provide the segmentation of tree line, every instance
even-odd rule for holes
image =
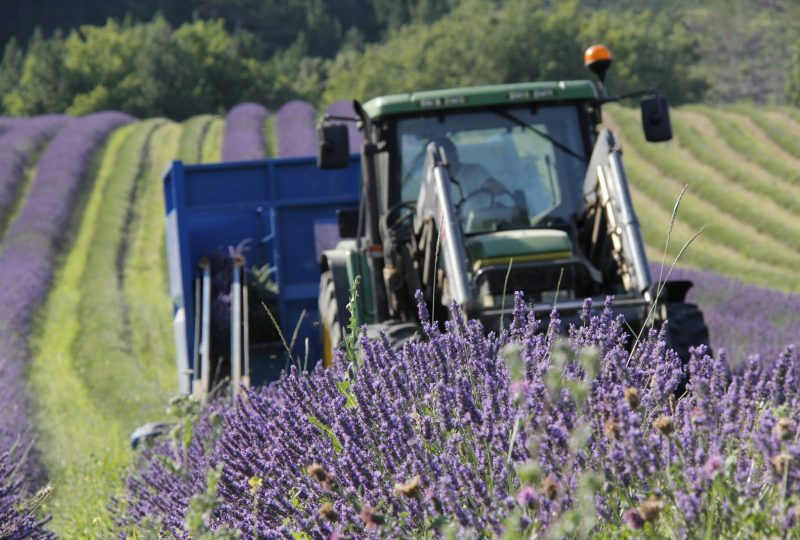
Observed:
[[[674,102],[731,102],[745,99],[763,103],[800,103],[800,7],[790,0],[710,0],[701,6],[687,0],[304,0],[222,0],[77,1],[72,12],[60,5],[38,28],[28,13],[42,0],[7,0],[19,25],[12,30],[0,23],[0,36],[8,36],[0,63],[0,114],[29,115],[51,112],[83,113],[112,108],[142,117],[161,115],[177,119],[200,113],[221,112],[240,102],[254,100],[273,108],[290,99],[306,99],[321,107],[337,99],[466,85],[589,77],[582,64],[582,51],[593,42],[607,43],[616,57],[607,82],[612,93],[656,86]],[[112,17],[93,24],[77,24],[102,16]]]

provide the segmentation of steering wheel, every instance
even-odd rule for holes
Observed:
[[[487,193],[490,197],[490,203],[488,208],[508,208],[505,205],[497,203],[498,198],[506,196],[510,198],[513,203],[511,207],[517,207],[517,201],[514,194],[501,182],[495,178],[489,177],[484,181],[480,187],[461,199],[456,206],[460,209],[463,204],[475,197]]]

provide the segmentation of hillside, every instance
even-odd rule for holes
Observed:
[[[0,221],[0,282],[18,284],[0,289],[0,320],[0,371],[0,393],[16,423],[0,430],[0,450],[16,449],[19,436],[33,427],[41,455],[32,454],[25,460],[34,475],[44,467],[56,489],[41,509],[54,515],[51,527],[67,535],[104,537],[111,534],[108,498],[121,492],[123,475],[132,457],[126,436],[143,421],[159,419],[175,389],[171,316],[164,246],[161,174],[171,159],[200,162],[311,155],[315,150],[314,125],[318,112],[307,102],[293,100],[272,113],[255,104],[237,106],[224,117],[203,114],[179,123],[160,118],[137,120],[117,113],[102,113],[76,119],[62,116],[0,121],[1,152],[0,201],[6,219]],[[660,263],[674,205],[683,186],[689,187],[681,202],[666,259],[669,265],[682,245],[697,231],[704,230],[678,264],[784,292],[770,292],[750,287],[752,297],[774,299],[752,312],[747,302],[721,302],[714,279],[701,279],[694,297],[706,302],[714,347],[736,343],[736,355],[779,350],[797,330],[796,314],[800,281],[800,110],[786,108],[745,106],[728,107],[684,106],[672,112],[676,139],[668,144],[650,145],[644,142],[636,111],[616,106],[606,109],[606,123],[619,133],[651,264]],[[755,332],[742,321],[761,316],[775,332]],[[28,418],[22,389],[27,368],[33,415]],[[330,109],[341,115],[349,105],[339,101]],[[723,281],[727,299],[735,282]]]

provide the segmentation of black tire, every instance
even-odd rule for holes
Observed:
[[[331,365],[334,357],[334,353],[343,339],[343,333],[339,316],[339,312],[336,291],[331,270],[321,273],[318,305],[320,317],[321,351],[323,362],[326,367]]]
[[[665,304],[666,310],[666,318],[668,322],[667,331],[667,343],[669,347],[675,350],[683,361],[687,363],[690,357],[689,348],[701,345],[710,345],[709,332],[702,312],[695,304],[687,303],[671,303]]]
[[[416,324],[399,320],[388,320],[381,323],[373,324],[367,326],[367,335],[369,339],[379,339],[382,331],[385,334],[391,346],[396,349],[401,347],[407,341],[419,336],[418,327]]]

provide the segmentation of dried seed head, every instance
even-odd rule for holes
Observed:
[[[785,468],[790,464],[793,459],[792,455],[786,452],[781,452],[771,458],[771,462],[774,468],[777,473],[782,474]]]
[[[657,521],[664,507],[663,503],[656,498],[651,496],[648,500],[641,503],[638,509],[639,513],[644,520],[651,523]]]
[[[629,509],[623,513],[622,517],[624,522],[632,529],[637,530],[642,528],[644,524],[644,520],[640,513],[635,509]]]
[[[433,505],[434,509],[437,513],[443,513],[443,507],[442,503],[440,499],[432,489],[427,489],[425,492],[425,499]]]
[[[776,424],[773,428],[773,435],[777,438],[785,441],[790,440],[794,436],[794,432],[793,427],[791,420],[785,418],[781,418]]]
[[[420,494],[421,484],[421,479],[420,475],[416,475],[405,483],[396,483],[394,486],[393,492],[396,497],[404,496],[412,498],[416,497]]]
[[[307,474],[321,483],[326,481],[328,474],[325,469],[324,466],[315,462],[308,466],[307,470]]]
[[[619,439],[621,431],[619,424],[610,419],[609,419],[604,422],[604,433],[608,439]]]
[[[359,514],[359,517],[365,524],[368,531],[375,531],[379,526],[384,524],[385,520],[384,516],[375,512],[373,508],[368,505],[363,505]]]
[[[528,485],[521,487],[516,496],[517,501],[521,506],[529,508],[533,508],[536,501],[536,493],[533,487]]]
[[[319,514],[325,519],[329,521],[333,522],[337,521],[339,516],[335,511],[332,503],[326,502],[320,506],[319,510]]]
[[[543,481],[540,487],[540,491],[544,496],[550,500],[555,500],[558,494],[558,486],[555,480],[552,475],[548,475]]]
[[[667,436],[671,435],[674,431],[674,425],[671,417],[663,415],[657,418],[653,423],[653,427],[654,427],[663,435]]]
[[[640,397],[638,389],[634,387],[627,387],[624,391],[624,396],[629,405],[631,409],[635,409],[639,406],[640,402]]]

